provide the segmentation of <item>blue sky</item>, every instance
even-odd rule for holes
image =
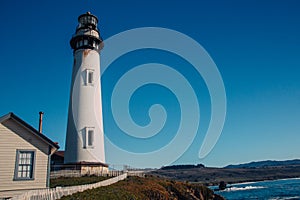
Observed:
[[[102,81],[105,131],[109,139],[118,141],[123,136],[113,120],[110,109],[110,97],[113,86],[121,75],[137,64],[143,63],[146,55],[147,59],[171,65],[188,79],[196,92],[201,110],[201,121],[199,131],[191,146],[176,163],[202,163],[208,166],[224,166],[228,164],[270,159],[282,160],[300,158],[300,36],[300,3],[296,0],[281,1],[277,0],[263,1],[184,1],[180,0],[150,1],[82,1],[19,1],[3,1],[0,10],[1,26],[0,83],[2,87],[0,102],[0,116],[12,111],[34,127],[38,127],[38,111],[44,111],[44,133],[53,140],[58,142],[64,148],[71,76],[73,59],[69,41],[76,28],[78,16],[89,10],[98,17],[101,34],[104,40],[124,30],[142,27],[162,27],[175,30],[188,35],[204,47],[216,64],[224,81],[227,99],[227,114],[223,131],[214,149],[203,159],[198,159],[198,154],[210,116],[210,108],[209,94],[201,77],[186,63],[170,53],[154,50],[135,51],[121,58],[104,73]],[[179,117],[177,100],[169,90],[158,85],[147,85],[135,92],[130,102],[130,111],[134,120],[142,126],[150,122],[147,114],[149,106],[155,103],[160,103],[165,106],[168,116],[163,133],[151,141],[136,141],[129,138],[124,138],[121,145],[128,146],[135,152],[144,152],[165,144],[171,138],[178,125]],[[106,159],[111,163],[118,163],[117,157]],[[160,163],[153,159],[153,166],[159,167],[154,163]],[[183,70],[177,65],[186,66]],[[136,163],[128,161],[132,166]]]

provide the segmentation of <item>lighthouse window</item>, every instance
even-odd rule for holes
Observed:
[[[91,40],[87,41],[89,42],[89,46],[92,46],[93,42]]]
[[[85,24],[86,22],[86,17],[82,17],[81,19],[80,17],[80,23]]]
[[[85,130],[85,134],[82,136],[84,136],[83,141],[83,148],[92,148],[94,145],[94,127],[86,127]]]
[[[90,129],[88,131],[88,139],[87,137],[88,145],[86,145],[90,147],[93,146],[94,140],[94,130]]]
[[[88,41],[86,40],[84,40],[84,45],[88,45]]]
[[[86,72],[86,82],[85,80],[86,85],[93,85],[94,83],[94,71],[89,69],[87,69]]]
[[[91,23],[91,16],[88,16],[87,18],[87,22],[90,23]]]
[[[88,76],[88,83],[91,84],[93,83],[93,72],[91,71],[89,71]]]
[[[95,18],[92,18],[91,22],[93,23],[91,24],[97,24],[95,22]]]
[[[82,46],[83,45],[83,41],[81,41],[83,40],[79,41],[79,46]]]

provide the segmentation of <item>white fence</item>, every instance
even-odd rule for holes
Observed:
[[[12,200],[54,200],[59,199],[63,196],[65,196],[84,191],[88,189],[91,189],[103,186],[107,186],[115,183],[121,180],[123,180],[127,178],[127,173],[122,174],[122,175],[112,178],[96,183],[83,185],[77,186],[62,187],[50,188],[52,189],[32,190],[27,192],[19,196],[12,198]]]
[[[145,171],[139,170],[141,171],[136,171],[138,170],[134,171],[127,171],[128,176],[132,176],[145,177]]]
[[[80,170],[61,170],[57,171],[51,171],[50,176],[50,178],[67,177],[79,177],[83,176]],[[96,173],[91,174],[91,175],[102,176],[111,177],[118,176],[124,173],[124,171],[109,171],[105,173],[103,173],[101,172],[96,174]],[[86,175],[88,174],[83,174]]]
[[[51,171],[50,174],[50,178],[66,177],[81,177],[81,175],[80,170],[61,170],[57,171]]]

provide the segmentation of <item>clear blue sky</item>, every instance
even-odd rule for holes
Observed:
[[[300,158],[300,5],[298,0],[241,1],[184,1],[180,0],[122,1],[111,0],[107,1],[86,0],[58,1],[12,1],[2,1],[0,11],[1,23],[0,86],[1,84],[0,116],[12,111],[33,126],[38,127],[38,111],[44,111],[44,133],[54,141],[58,141],[63,150],[64,146],[73,58],[69,42],[77,24],[77,17],[89,10],[99,18],[99,28],[104,39],[129,29],[148,26],[169,28],[186,34],[202,45],[214,60],[223,78],[227,97],[227,114],[224,129],[218,142],[208,156],[200,160],[197,155],[203,140],[203,134],[199,133],[188,150],[176,163],[180,164],[201,163],[208,166],[223,166],[233,163],[241,163],[258,160],[273,159],[280,160]],[[164,135],[150,143],[137,142],[124,138],[124,146],[128,145],[133,152],[143,152],[164,144],[161,140],[168,141],[178,126],[178,111],[178,103],[170,91],[156,85],[152,85],[136,92],[131,101],[131,114],[138,124],[144,125],[148,123],[146,115],[149,105],[159,102],[166,105],[166,110],[170,112]],[[112,140],[118,138],[118,132],[111,115],[110,106],[110,94],[113,86],[126,66],[122,69],[116,65],[105,73],[102,80],[104,109],[104,124],[106,133]],[[197,96],[204,97],[200,102],[202,123],[200,129],[207,130],[207,122],[210,117],[209,98],[201,77],[188,68],[180,72],[186,75],[191,82],[199,79],[200,84]],[[126,58],[121,62],[136,64],[136,56],[139,63],[144,59],[143,52],[135,52],[134,56]],[[147,54],[153,59],[162,56],[167,52],[153,51]],[[171,55],[167,55],[175,64],[182,62]],[[117,158],[107,158],[108,162],[117,163]],[[158,167],[153,159],[153,166]]]

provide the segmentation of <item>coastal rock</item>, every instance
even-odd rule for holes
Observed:
[[[224,181],[221,181],[219,184],[219,190],[225,190],[227,185]]]

